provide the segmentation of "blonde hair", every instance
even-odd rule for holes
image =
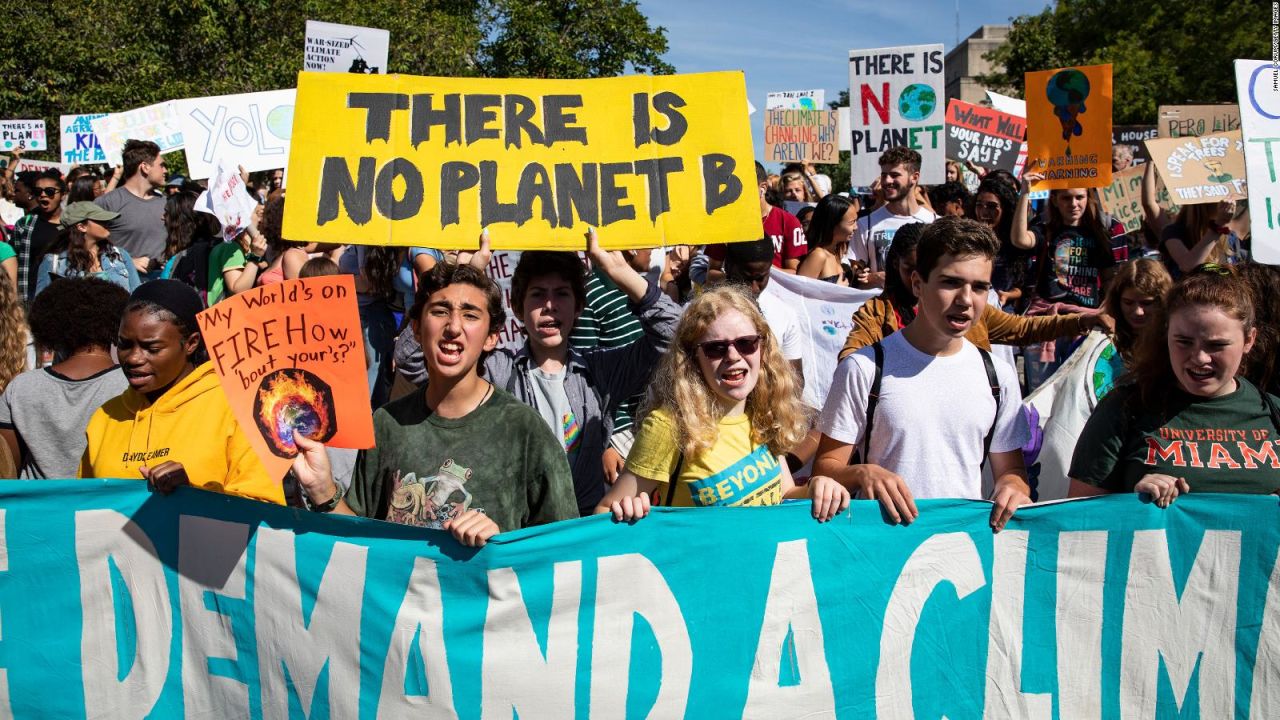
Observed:
[[[785,193],[787,187],[794,182],[801,182],[805,196],[804,201],[811,202],[815,200],[813,191],[809,181],[803,173],[791,171],[793,172],[784,172],[780,177],[778,185],[778,189],[779,193]]]
[[[4,390],[13,378],[26,370],[27,357],[26,346],[28,334],[27,324],[22,305],[7,273],[0,269],[0,348],[0,393]]]
[[[661,360],[654,379],[654,391],[647,404],[649,410],[662,409],[673,418],[676,429],[676,444],[686,456],[694,457],[708,450],[715,442],[722,413],[715,395],[704,379],[695,350],[710,325],[728,311],[738,311],[753,324],[761,338],[758,381],[747,399],[745,411],[750,421],[753,442],[765,444],[774,455],[784,454],[797,446],[808,432],[808,412],[800,400],[800,393],[790,363],[783,357],[777,341],[753,298],[739,285],[727,285],[705,291],[688,305],[676,330],[672,346]]]

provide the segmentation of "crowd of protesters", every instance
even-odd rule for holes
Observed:
[[[1138,491],[1163,507],[1186,491],[1270,493],[1280,491],[1276,359],[1280,272],[1250,262],[1246,203],[1189,204],[1172,217],[1156,204],[1153,173],[1144,180],[1145,226],[1131,235],[1103,211],[1094,189],[1053,190],[1045,202],[1030,199],[1037,177],[948,163],[947,183],[929,188],[920,185],[921,156],[910,148],[890,148],[865,193],[833,193],[830,179],[801,163],[772,176],[756,163],[762,234],[732,244],[607,252],[592,229],[578,252],[523,252],[512,277],[510,309],[525,331],[521,344],[499,347],[508,309],[487,270],[491,253],[486,235],[464,253],[421,247],[326,246],[286,239],[281,230],[287,194],[279,171],[245,180],[260,209],[232,238],[200,204],[201,184],[170,176],[158,145],[130,140],[115,171],[27,172],[0,176],[0,213],[5,219],[0,265],[0,478],[142,478],[162,493],[184,484],[269,502],[447,530],[463,544],[480,545],[499,532],[598,513],[636,522],[654,506],[770,505],[805,497],[819,523],[831,519],[854,498],[879,501],[892,522],[912,522],[923,498],[990,499],[994,531],[1031,499],[1022,449],[1031,435],[1021,399],[1048,378],[1090,330],[1108,334],[1116,379],[1085,425],[1070,470],[1072,495]],[[297,434],[298,455],[286,480],[269,477],[233,416],[206,354],[195,315],[203,308],[258,286],[335,272],[355,276],[376,442],[353,459]],[[804,326],[768,282],[776,272],[880,293],[857,310],[827,397],[815,408],[802,403]],[[996,356],[997,345],[1016,348],[1015,362]],[[1215,437],[1248,437],[1239,445]]]

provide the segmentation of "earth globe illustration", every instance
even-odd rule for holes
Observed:
[[[921,121],[932,115],[937,106],[937,98],[933,88],[925,84],[911,84],[903,89],[898,100],[898,106],[900,114],[905,119],[915,121]]]

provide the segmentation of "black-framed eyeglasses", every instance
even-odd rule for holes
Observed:
[[[43,188],[35,188],[32,194],[37,197],[43,196],[46,197],[54,197],[62,193],[60,189],[52,187],[47,187]]]
[[[730,345],[734,347],[740,355],[744,357],[755,354],[759,350],[761,335],[750,335],[728,340],[718,340],[699,343],[695,346],[701,348],[704,356],[710,360],[720,360],[727,356]]]

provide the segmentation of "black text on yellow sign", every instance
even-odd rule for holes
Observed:
[[[300,73],[290,163],[284,234],[288,239],[448,248],[475,247],[480,229],[487,228],[495,247],[513,249],[581,249],[586,227],[597,227],[603,244],[615,248],[750,240],[762,234],[742,74],[728,72],[671,76],[640,76],[587,80],[509,80]]]

